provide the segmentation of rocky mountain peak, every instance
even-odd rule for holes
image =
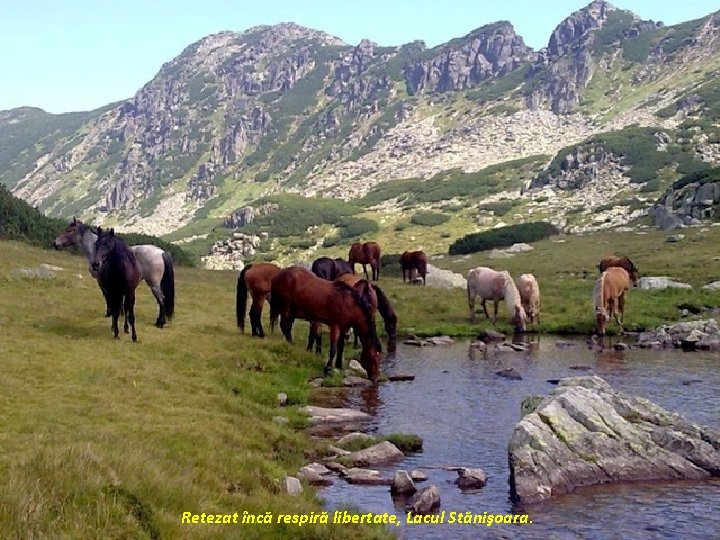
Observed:
[[[607,18],[609,13],[617,9],[611,4],[601,0],[592,2],[584,8],[572,14],[560,23],[553,32],[550,38],[548,46],[548,53],[552,56],[560,56],[569,52],[576,44],[585,40],[588,36],[588,32],[602,27]]]
[[[434,53],[430,58],[408,63],[403,70],[409,93],[428,92],[444,92],[469,88],[495,77],[501,76],[513,70],[534,56],[533,50],[526,46],[522,37],[516,34],[513,25],[507,21],[501,21],[479,28],[460,38],[425,52],[429,56]]]

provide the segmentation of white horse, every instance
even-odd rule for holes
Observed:
[[[135,256],[140,274],[150,288],[159,306],[159,313],[155,325],[161,328],[173,317],[175,292],[174,281],[174,271],[171,256],[161,248],[153,245],[146,244],[129,247]],[[98,274],[92,267],[96,253],[95,244],[98,238],[97,230],[79,221],[74,218],[63,233],[56,237],[53,246],[57,249],[74,245],[78,245],[87,258],[91,266],[89,270],[92,276],[98,279]],[[104,297],[106,291],[101,287]]]
[[[536,279],[533,274],[522,274],[518,280],[518,287],[523,307],[531,323],[535,322],[540,323],[539,313],[540,309],[540,293],[539,286]]]
[[[470,318],[473,323],[476,319],[475,314],[475,300],[479,295],[485,316],[490,319],[486,306],[486,300],[490,299],[494,300],[494,311],[493,324],[497,321],[498,304],[500,300],[505,300],[511,319],[516,331],[525,331],[525,312],[521,303],[520,295],[510,274],[506,271],[498,271],[485,267],[477,267],[469,271],[467,277],[467,284],[468,304],[470,312]]]

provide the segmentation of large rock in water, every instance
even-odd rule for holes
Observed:
[[[514,500],[529,503],[541,501],[555,495],[571,492],[578,487],[613,482],[650,480],[700,479],[720,475],[720,431],[694,424],[679,415],[667,411],[643,398],[627,396],[614,390],[601,378],[593,376],[561,379],[558,388],[515,426],[508,448],[509,456],[511,493]]]

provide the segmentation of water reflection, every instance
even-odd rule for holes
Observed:
[[[645,397],[700,424],[720,426],[720,413],[715,390],[720,384],[720,367],[715,353],[682,353],[674,351],[615,350],[608,341],[603,349],[588,346],[584,340],[570,340],[529,334],[512,341],[522,351],[500,344],[490,344],[486,352],[466,342],[447,347],[415,347],[400,345],[395,357],[385,361],[382,373],[412,373],[415,381],[386,383],[376,387],[352,391],[345,403],[375,415],[369,430],[381,433],[415,433],[424,438],[424,452],[407,457],[397,468],[409,470],[419,468],[428,474],[429,480],[417,487],[433,484],[440,489],[443,511],[504,513],[528,511],[533,524],[525,526],[442,525],[402,526],[392,530],[402,538],[590,538],[705,538],[720,530],[720,514],[708,512],[708,508],[720,508],[720,482],[614,485],[589,488],[525,509],[513,506],[509,498],[507,444],[514,424],[519,420],[521,399],[530,395],[546,394],[555,388],[546,381],[563,377],[596,374],[621,391]],[[335,484],[319,492],[330,510],[349,504],[368,512],[395,512],[404,523],[404,500],[391,497],[388,486],[351,486],[338,479]],[[462,491],[453,483],[458,473],[447,468],[455,466],[481,467],[488,473],[488,484],[480,490]],[[496,375],[497,370],[512,368],[522,376],[522,380],[509,380]],[[382,470],[390,477],[395,468]]]

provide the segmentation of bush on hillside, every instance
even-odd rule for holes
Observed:
[[[413,215],[410,220],[411,223],[417,225],[430,227],[440,225],[449,221],[450,217],[451,216],[441,213],[425,211],[423,212],[418,212]]]
[[[339,234],[341,238],[356,238],[369,233],[375,233],[379,231],[379,226],[377,222],[369,218],[353,217],[342,217],[337,223],[339,230]]]
[[[449,248],[449,254],[453,255],[460,254],[465,254],[497,248],[508,247],[516,243],[528,243],[540,240],[559,233],[558,229],[550,223],[542,222],[533,222],[503,227],[479,233],[472,233],[456,240]]]

